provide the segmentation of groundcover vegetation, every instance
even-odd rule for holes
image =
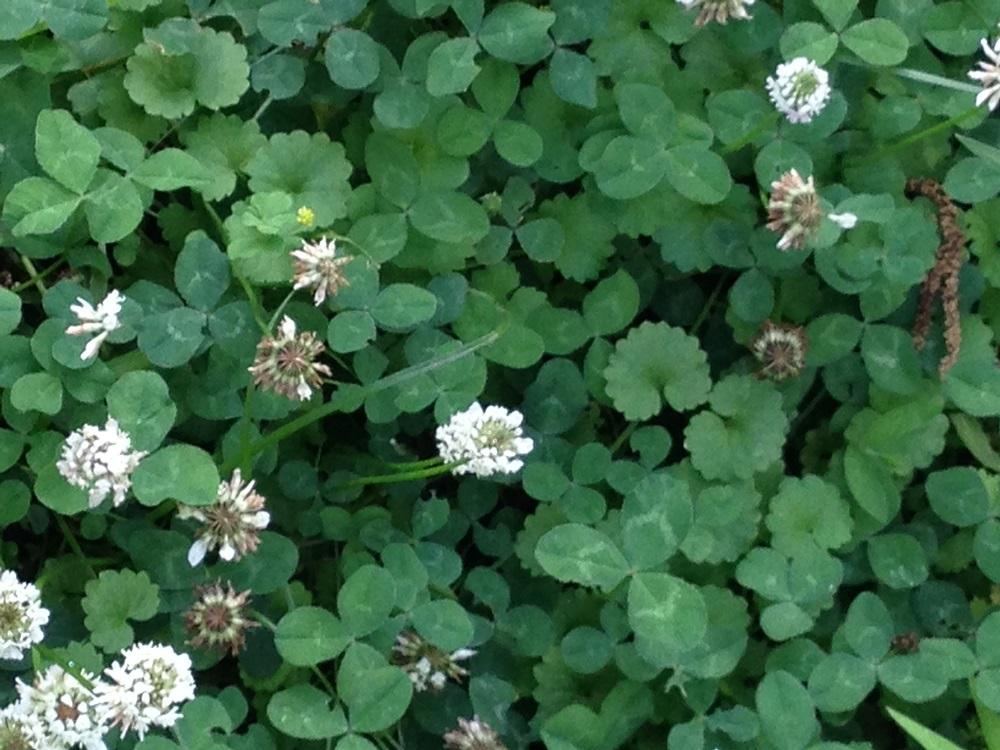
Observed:
[[[0,284],[0,523],[4,527],[0,584],[0,745],[6,750],[232,750],[417,748],[565,750],[763,748],[1000,748],[1000,372],[995,349],[1000,330],[1000,126],[990,110],[1000,101],[999,0],[551,0],[4,0],[0,6]]]

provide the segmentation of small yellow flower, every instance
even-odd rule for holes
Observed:
[[[296,219],[299,224],[305,227],[312,227],[315,222],[315,212],[310,208],[306,206],[301,206],[296,213]]]

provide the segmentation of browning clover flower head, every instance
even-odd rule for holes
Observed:
[[[98,706],[103,722],[118,727],[123,735],[133,730],[141,740],[150,729],[158,727],[168,728],[174,725],[181,716],[178,707],[196,696],[190,656],[178,653],[170,646],[152,643],[139,643],[122,652],[120,661],[115,662],[103,672],[108,679],[97,684],[94,691],[94,703]]]
[[[520,457],[531,452],[534,445],[532,439],[523,436],[523,414],[494,405],[484,408],[476,401],[466,410],[453,415],[447,424],[438,426],[436,433],[439,454],[445,463],[458,464],[452,469],[455,475],[470,473],[480,477],[488,477],[498,473],[507,474],[515,473],[522,468],[523,462]]]
[[[87,491],[89,506],[96,509],[110,493],[115,508],[122,504],[131,485],[131,475],[146,452],[132,451],[131,437],[122,430],[114,418],[108,418],[104,427],[87,424],[72,432],[65,440],[60,459],[55,466],[68,483]]]
[[[224,481],[220,483],[216,500],[212,505],[198,507],[182,505],[178,506],[178,516],[183,519],[193,518],[203,523],[198,538],[189,549],[188,560],[191,566],[196,566],[202,561],[208,551],[218,549],[220,558],[225,561],[234,561],[255,550],[259,544],[259,531],[267,527],[270,521],[270,515],[265,509],[266,499],[255,491],[253,480],[244,483],[239,469],[236,469],[229,482]]]
[[[768,205],[768,217],[767,228],[781,235],[777,244],[778,250],[802,249],[808,239],[819,227],[823,217],[823,211],[812,175],[805,181],[795,169],[791,169],[771,184],[772,192]]]
[[[251,591],[236,592],[228,580],[224,588],[220,580],[212,584],[196,587],[196,593],[198,598],[185,614],[185,625],[191,636],[189,643],[195,647],[229,652],[232,656],[236,656],[245,645],[245,632],[259,624],[247,616],[246,611]]]
[[[19,679],[17,683],[20,711],[33,722],[45,739],[44,748],[48,750],[79,747],[88,750],[105,750],[103,739],[106,725],[90,689],[58,665],[53,665],[36,674],[32,683],[28,684]],[[84,670],[80,670],[80,676],[96,688],[100,686],[96,676]]]
[[[23,704],[15,703],[0,710],[0,750],[49,750],[51,744],[47,742],[40,723],[37,718],[25,712]]]
[[[776,325],[767,320],[751,342],[750,347],[754,355],[762,365],[759,375],[778,381],[797,376],[805,365],[805,357],[808,350],[808,342],[804,330],[800,327],[783,324]]]
[[[982,49],[987,59],[977,63],[979,70],[973,70],[968,73],[968,77],[979,82],[983,86],[982,91],[977,94],[975,102],[978,107],[984,105],[992,112],[1000,103],[1000,38],[991,45],[985,38],[980,41]]]
[[[304,242],[301,248],[290,253],[294,261],[293,289],[309,288],[314,290],[314,304],[319,307],[328,296],[332,296],[349,284],[342,270],[352,260],[351,256],[337,256],[336,241],[328,241],[325,237],[316,242]]]
[[[469,659],[476,654],[476,650],[465,648],[449,653],[444,651],[429,643],[413,631],[404,631],[397,636],[393,651],[393,659],[396,664],[404,669],[417,692],[442,690],[449,678],[457,682],[469,674],[458,662]]]
[[[891,650],[898,654],[910,654],[919,650],[920,642],[920,637],[918,633],[914,631],[906,631],[893,636],[890,643]]]
[[[258,343],[255,361],[249,370],[252,374],[255,385],[274,392],[293,400],[307,400],[312,396],[313,390],[321,388],[323,376],[331,376],[330,367],[314,361],[326,350],[324,344],[317,339],[315,333],[307,331],[298,334],[294,320],[285,315],[280,325],[278,335],[265,337]]]
[[[507,750],[507,746],[503,743],[495,730],[487,723],[476,716],[471,719],[459,718],[457,728],[446,733],[443,737],[445,750]]]
[[[121,327],[119,316],[125,297],[116,290],[112,290],[96,307],[81,297],[70,307],[70,311],[76,316],[78,323],[65,329],[65,333],[72,336],[93,335],[92,339],[87,343],[80,356],[81,360],[86,360],[94,357],[110,333]]]
[[[713,21],[725,25],[730,18],[741,20],[746,20],[751,18],[747,8],[754,4],[755,0],[677,0],[678,3],[688,9],[699,8],[699,13],[695,20],[695,26],[702,26]]]
[[[41,606],[39,589],[33,584],[20,582],[15,572],[7,570],[0,573],[0,659],[21,659],[32,644],[41,642],[44,637],[43,628],[49,621],[50,611]],[[0,750],[5,746],[0,743]]]
[[[779,65],[774,75],[766,79],[766,88],[772,101],[790,123],[807,123],[823,111],[832,93],[829,83],[828,73],[814,62],[804,57],[797,57],[790,61]]]

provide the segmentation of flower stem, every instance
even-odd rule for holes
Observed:
[[[84,568],[92,578],[96,578],[97,575],[88,558],[79,544],[72,530],[61,515],[57,513],[53,513],[56,523],[69,547],[80,560]]]
[[[895,68],[894,71],[900,77],[945,88],[977,94],[981,91],[981,87],[961,81],[957,81],[952,79],[918,70],[907,68]]]
[[[88,691],[93,692],[95,684],[85,677],[83,672],[53,650],[41,644],[37,644],[32,648],[36,655],[53,663],[61,667],[64,671],[72,676]]]
[[[296,290],[292,289],[286,296],[272,315],[267,325],[267,331],[272,331],[279,317],[293,297]]]
[[[43,275],[39,273],[29,257],[22,255],[21,258],[21,262],[23,266],[28,273],[32,281],[39,291],[40,293],[44,295],[46,291],[46,287],[43,281]]]
[[[723,273],[710,294],[698,316],[692,325],[690,331],[691,335],[695,335],[708,317],[712,310],[725,284],[729,277],[729,273]]]
[[[435,457],[411,462],[381,462],[397,471],[406,471],[434,466],[444,462],[440,455]]]
[[[388,474],[363,476],[339,485],[340,488],[401,482],[433,477],[450,472],[458,463],[453,463],[409,471],[402,471]]]
[[[506,321],[500,327],[442,356],[403,369],[360,388],[367,395],[391,388],[470,355],[479,349],[493,343],[502,335],[507,325]],[[247,457],[251,458],[296,433],[334,413],[340,408],[340,402],[335,399],[331,399],[279,427],[275,430],[250,444],[245,455],[235,461],[231,459],[222,465],[219,472],[226,476]]]
[[[40,272],[30,276],[29,279],[16,285],[11,288],[11,292],[18,293],[30,286],[40,284],[42,280],[62,267],[65,263],[65,259],[60,258]],[[30,264],[30,260],[22,256],[22,263],[27,260]],[[25,265],[26,270],[31,274],[31,270]]]
[[[893,152],[899,149],[951,128],[951,127],[981,111],[980,107],[976,106],[954,116],[948,119],[903,138],[885,147],[881,152],[882,155]]]

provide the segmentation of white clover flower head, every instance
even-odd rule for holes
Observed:
[[[805,366],[805,360],[808,349],[808,340],[803,328],[786,324],[774,324],[768,319],[750,343],[750,349],[761,364],[760,376],[779,381],[798,375]]]
[[[168,728],[174,725],[181,716],[178,707],[195,697],[195,684],[192,674],[192,663],[188,654],[178,653],[170,646],[152,643],[138,643],[122,652],[120,661],[115,662],[103,672],[107,679],[96,686],[94,701],[104,722],[120,729],[122,736],[133,730],[141,740],[150,729],[157,727]]]
[[[695,26],[702,26],[713,21],[725,25],[730,18],[741,20],[746,20],[751,18],[747,9],[754,4],[755,0],[677,0],[678,3],[688,9],[699,9],[699,13],[695,21]]]
[[[855,214],[847,212],[842,214],[832,213],[828,214],[828,218],[842,228],[846,230],[851,229],[857,224],[858,218]]]
[[[459,718],[457,728],[446,733],[443,737],[445,750],[508,750],[496,731],[487,723],[474,715],[471,719]]]
[[[220,558],[225,561],[234,561],[254,551],[259,544],[259,531],[267,527],[270,521],[270,515],[265,509],[266,499],[256,492],[254,480],[244,483],[239,468],[233,472],[230,482],[220,482],[216,501],[208,506],[193,506],[179,505],[178,517],[200,520],[203,524],[198,537],[189,550],[188,559],[191,566],[196,566],[203,561],[208,551],[218,549]]]
[[[775,106],[791,123],[807,123],[823,111],[831,95],[828,73],[814,62],[804,57],[797,57],[790,61],[779,65],[773,76],[767,78],[766,87],[770,97]]]
[[[438,648],[413,631],[404,631],[397,636],[393,651],[393,661],[405,671],[416,692],[437,691],[443,689],[449,678],[457,682],[469,674],[458,662],[468,660],[477,653],[474,649],[464,648],[449,653]]]
[[[85,335],[94,335],[92,339],[87,343],[80,356],[82,360],[87,360],[96,355],[100,347],[111,332],[120,328],[121,324],[119,317],[125,297],[117,290],[113,290],[95,307],[82,298],[78,298],[75,304],[71,305],[70,310],[80,322],[65,329],[65,334],[74,336]]]
[[[284,316],[277,335],[267,335],[258,343],[255,360],[249,370],[253,376],[254,383],[265,390],[271,390],[289,399],[305,401],[312,397],[313,390],[322,388],[323,376],[330,377],[331,371],[328,366],[315,361],[325,350],[325,346],[311,330],[298,333],[295,321],[288,316]]]
[[[823,215],[823,211],[812,175],[804,180],[796,169],[791,169],[771,184],[772,192],[768,204],[768,217],[767,228],[781,235],[776,247],[783,251],[804,248],[808,238],[819,228]]]
[[[981,42],[981,47],[987,59],[977,62],[979,69],[969,70],[968,77],[979,82],[982,86],[982,90],[977,94],[975,102],[977,106],[985,105],[992,112],[1000,103],[1000,37],[991,45],[985,37]]]
[[[47,741],[45,745],[46,749],[81,748],[85,750],[107,750],[103,740],[106,727],[90,689],[78,679],[56,664],[35,675],[32,685],[17,680],[20,711],[26,716],[31,718]],[[94,675],[81,669],[79,674],[97,690],[100,684]]]
[[[13,571],[8,570],[0,573],[0,659],[15,660],[23,658],[24,652],[31,648],[32,644],[41,642],[44,637],[43,627],[49,622],[50,612],[41,605],[39,589],[33,584],[21,582]]]
[[[0,750],[49,750],[53,747],[53,743],[49,742],[37,717],[26,712],[22,703],[17,702],[0,710]]]
[[[534,448],[532,439],[523,436],[523,416],[520,412],[493,405],[485,409],[476,401],[466,410],[453,415],[447,424],[437,427],[436,434],[439,454],[446,463],[456,464],[452,473],[459,474],[470,473],[480,477],[488,477],[499,473],[506,474],[516,473],[524,466],[520,456],[527,455]]]
[[[60,459],[57,463],[58,472],[71,484],[87,491],[89,496],[89,506],[96,509],[110,493],[115,507],[122,504],[131,485],[131,475],[146,452],[132,451],[131,440],[128,434],[121,430],[116,420],[109,417],[104,427],[88,424],[72,432],[65,440]]]
[[[314,290],[314,304],[319,307],[328,296],[332,296],[348,284],[342,268],[352,260],[351,256],[337,255],[336,240],[329,241],[324,237],[315,242],[304,241],[301,248],[290,253],[294,261],[293,289],[309,288]]]

